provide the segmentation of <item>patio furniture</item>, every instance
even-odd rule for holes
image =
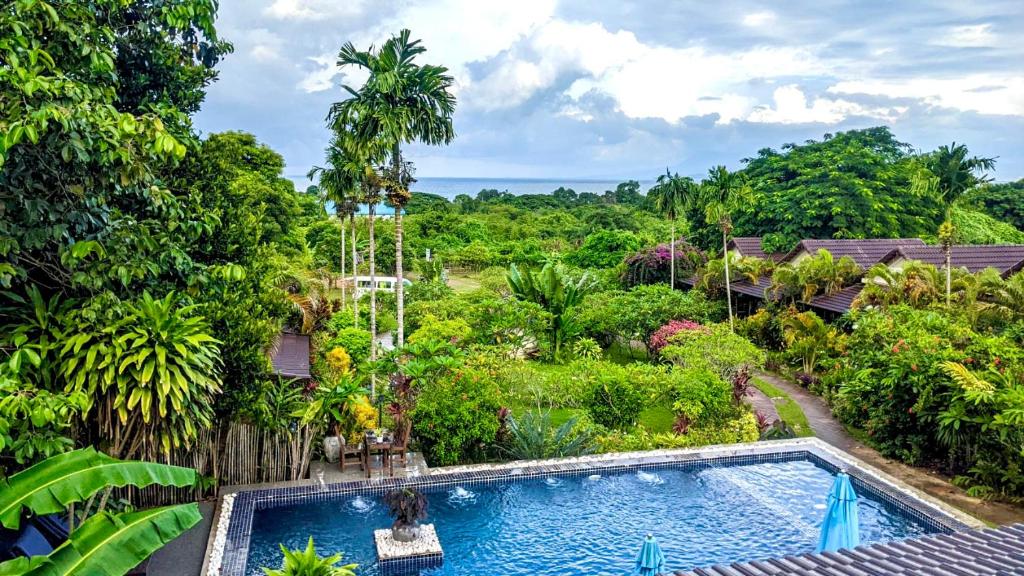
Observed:
[[[346,460],[350,457],[354,457],[361,467],[363,466],[363,443],[349,444],[343,435],[339,434],[338,436],[340,444],[339,455],[340,470],[343,472],[345,471]]]
[[[402,422],[398,424],[398,428],[395,433],[392,447],[389,454],[389,463],[393,456],[397,456],[400,462],[403,467],[407,465],[407,457],[409,441],[411,436],[411,428],[412,424],[411,419],[405,418]]]
[[[383,475],[384,469],[388,469],[389,475],[393,476],[393,466],[391,466],[390,451],[393,445],[393,438],[386,433],[381,436],[376,436],[372,431],[368,431],[364,439],[363,444],[364,449],[363,456],[363,463],[367,478],[371,478],[372,474],[372,457],[375,452],[381,454],[381,470]]]

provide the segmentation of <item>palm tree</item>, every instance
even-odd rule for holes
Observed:
[[[340,256],[341,276],[342,302],[347,303],[346,285],[345,281],[346,271],[346,218],[349,218],[353,228],[353,244],[354,240],[354,215],[358,207],[357,199],[358,189],[357,179],[344,169],[349,161],[346,157],[346,152],[335,137],[327,150],[327,166],[315,166],[308,172],[307,177],[316,181],[321,203],[332,202],[341,225],[341,252]],[[356,322],[358,322],[358,308],[356,303],[355,314]],[[353,258],[352,265],[354,275],[356,268],[356,262]]]
[[[690,177],[681,177],[677,174],[671,174],[666,167],[666,173],[658,177],[656,185],[651,189],[650,193],[653,197],[656,210],[670,220],[671,226],[670,261],[670,285],[674,290],[676,282],[676,260],[675,256],[676,228],[676,220],[689,204],[693,203],[696,190],[695,184]]]
[[[412,182],[408,165],[402,161],[401,144],[419,141],[433,145],[450,143],[455,135],[452,119],[456,101],[450,90],[454,82],[446,67],[414,64],[415,57],[426,50],[418,40],[410,40],[410,31],[404,28],[398,35],[393,36],[377,50],[372,46],[366,51],[357,50],[350,42],[341,47],[337,63],[341,67],[352,66],[364,69],[370,75],[359,91],[345,86],[351,97],[331,106],[331,117],[354,127],[361,140],[380,140],[389,154],[390,168],[387,183],[388,200],[395,210],[396,260],[397,339],[398,347],[404,345],[404,299],[402,245],[402,209],[411,197],[407,186]]]
[[[700,184],[700,201],[704,204],[706,223],[717,224],[722,232],[725,283],[730,329],[734,330],[734,317],[731,299],[730,272],[728,253],[728,239],[733,227],[731,215],[752,198],[752,191],[741,174],[729,172],[725,166],[718,166],[709,170],[708,177]]]
[[[954,142],[949,146],[942,145],[929,157],[928,168],[934,176],[933,184],[940,199],[946,206],[945,220],[939,230],[939,238],[944,250],[946,281],[946,305],[950,307],[952,287],[952,274],[951,253],[955,232],[951,217],[953,203],[967,191],[976,186],[991,180],[984,171],[995,169],[995,158],[989,158],[970,156],[966,145]]]
[[[335,132],[334,144],[331,164],[337,172],[339,188],[353,191],[350,195],[353,204],[362,203],[366,204],[368,209],[368,226],[369,254],[368,261],[370,280],[370,321],[371,343],[370,355],[371,361],[376,361],[376,282],[375,255],[376,249],[374,228],[376,208],[382,198],[382,189],[384,180],[376,167],[385,157],[385,149],[381,140],[375,139],[364,140],[352,130],[352,126],[335,118],[329,117]],[[352,121],[359,122],[358,114],[352,111],[349,116]],[[354,222],[353,224],[353,252],[355,251]],[[375,384],[371,382],[371,393],[375,393]],[[355,254],[353,253],[353,265],[355,263]]]

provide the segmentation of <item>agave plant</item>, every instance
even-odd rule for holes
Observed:
[[[262,568],[266,576],[355,576],[355,569],[359,566],[353,563],[342,566],[336,566],[343,559],[343,553],[338,553],[328,557],[321,557],[316,553],[313,537],[310,536],[306,548],[302,550],[290,550],[282,544],[280,548],[284,556],[281,569]]]
[[[202,519],[197,504],[185,504],[117,514],[109,513],[104,507],[113,487],[143,487],[151,485],[186,487],[198,483],[199,477],[195,470],[147,462],[121,461],[88,448],[55,456],[0,481],[0,526],[17,530],[25,510],[37,515],[62,513],[80,502],[95,512],[76,528],[72,522],[70,538],[47,556],[21,558],[0,563],[0,573],[5,576],[84,575],[119,576],[126,573],[164,545],[189,529]]]
[[[509,417],[507,421],[506,440],[503,450],[509,457],[517,460],[580,456],[594,452],[594,438],[589,429],[578,426],[578,418],[574,417],[557,426],[552,422],[550,410],[538,410],[528,411],[518,417]]]

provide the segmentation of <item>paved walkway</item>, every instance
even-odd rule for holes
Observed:
[[[780,418],[779,414],[775,405],[774,401],[760,390],[751,384],[748,390],[748,394],[744,399],[755,411],[763,414],[769,423],[773,423]]]
[[[884,457],[875,450],[852,437],[841,423],[836,420],[824,399],[811,393],[806,389],[772,373],[758,373],[759,377],[787,393],[803,410],[815,435],[822,440],[841,449],[920,490],[929,494],[986,522],[999,525],[1024,522],[1024,509],[1003,503],[985,501],[968,496],[963,490],[953,485],[948,477],[928,469],[913,467]]]

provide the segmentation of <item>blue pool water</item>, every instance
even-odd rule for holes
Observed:
[[[665,469],[613,473],[601,476],[550,477],[503,484],[440,487],[427,491],[430,508],[428,522],[434,523],[445,553],[444,567],[423,571],[424,576],[488,574],[517,576],[627,574],[646,532],[658,537],[670,569],[684,569],[724,562],[744,561],[813,551],[833,475],[807,460],[691,470]],[[378,496],[350,495],[335,500],[257,511],[254,516],[247,575],[262,575],[261,566],[280,567],[281,557],[278,542],[297,549],[312,535],[321,554],[345,551],[345,561],[359,563],[359,576],[377,576],[372,531],[392,523]],[[930,533],[926,526],[861,493],[859,504],[862,543],[882,542]]]

